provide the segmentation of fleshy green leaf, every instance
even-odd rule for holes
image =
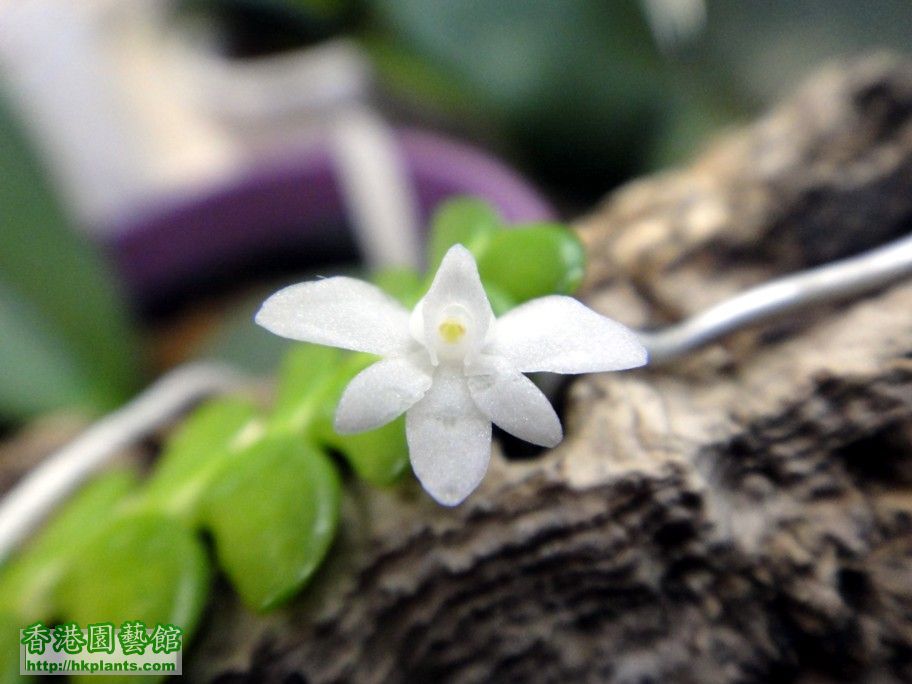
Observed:
[[[57,595],[61,616],[82,624],[90,622],[113,622],[117,626],[128,620],[141,620],[151,627],[158,623],[172,623],[185,630],[185,642],[196,626],[206,599],[209,580],[209,568],[203,547],[190,529],[177,520],[154,514],[143,514],[121,518],[98,535],[78,553],[59,585]]]
[[[490,240],[497,232],[502,223],[496,211],[488,204],[480,200],[468,198],[460,198],[447,201],[440,206],[432,219],[428,247],[428,275],[432,278],[448,249],[455,244],[461,244],[471,251],[477,259],[484,253]]]
[[[366,354],[348,354],[324,388],[318,403],[319,410],[314,419],[313,437],[319,442],[339,451],[361,478],[372,484],[381,486],[391,484],[405,472],[408,462],[408,451],[404,428],[404,420],[400,418],[375,430],[351,435],[341,435],[335,432],[333,425],[334,414],[344,389],[355,375],[376,361],[376,357]]]
[[[0,607],[32,619],[49,619],[54,613],[52,602],[54,587],[75,555],[111,520],[118,505],[137,484],[136,473],[128,470],[115,470],[104,474],[85,487],[58,512],[19,555],[13,558],[3,569],[0,579]]]
[[[115,406],[132,393],[137,383],[136,342],[130,328],[124,305],[108,267],[90,245],[76,234],[51,188],[45,174],[5,102],[0,97],[0,277],[6,290],[15,294],[31,321],[28,331],[41,330],[31,355],[47,354],[49,365],[56,368],[63,364],[70,370],[61,377],[59,393],[46,380],[39,384],[41,392],[33,395],[28,372],[16,371],[24,357],[8,355],[6,344],[0,346],[0,412],[17,417],[76,403],[99,411]],[[38,376],[43,372],[40,361],[31,360],[25,370]],[[13,345],[13,351],[23,352],[21,345]],[[9,331],[9,321],[3,321],[3,329]]]
[[[390,423],[372,431],[349,435],[339,435],[335,433],[326,440],[328,444],[342,453],[359,477],[374,485],[383,486],[395,482],[406,470],[409,462],[404,423],[404,418],[400,417]]]
[[[372,278],[375,284],[392,296],[409,309],[413,308],[424,293],[426,287],[424,282],[414,270],[403,268],[401,269],[390,269],[379,272]]]
[[[189,416],[169,440],[144,491],[143,504],[151,509],[166,512],[189,521],[195,520],[199,503],[209,483],[223,469],[230,466],[231,455],[262,435],[263,426],[257,415],[257,409],[248,401],[237,398],[219,398],[206,403]]]
[[[520,303],[512,296],[499,286],[490,282],[482,282],[493,311],[496,316],[500,316],[516,306]]]
[[[304,585],[320,565],[334,537],[339,514],[340,486],[337,472],[328,458],[293,434],[263,440],[252,445],[214,482],[207,498],[204,512],[205,524],[212,530],[220,563],[246,604],[257,610],[267,610],[285,601]]]
[[[276,402],[270,420],[270,426],[280,426],[285,429],[304,434],[320,411],[328,383],[338,372],[346,356],[342,351],[334,348],[311,344],[300,344],[291,348],[286,355],[279,372]]]
[[[312,443],[328,446],[340,451],[358,475],[367,481],[379,485],[389,484],[404,472],[408,461],[408,456],[403,425],[398,422],[358,435],[338,435],[333,428],[333,416],[343,390],[356,374],[378,359],[370,354],[354,354],[316,345],[300,345],[289,352],[280,372],[278,394],[274,411],[267,428],[270,435],[291,434]]]
[[[18,640],[10,637],[18,634],[18,630],[25,628],[31,622],[27,620],[10,613],[0,613],[0,631],[5,637],[0,643],[0,683],[5,684],[10,683],[21,682],[22,678],[19,673],[20,667],[20,657]]]
[[[574,232],[559,224],[537,224],[500,232],[493,236],[479,260],[479,272],[486,285],[496,285],[519,302],[551,294],[572,294],[582,281],[585,269],[585,250]]]

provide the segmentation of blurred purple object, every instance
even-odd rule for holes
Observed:
[[[160,293],[168,293],[224,266],[242,264],[247,255],[260,255],[307,246],[321,240],[325,243],[343,240],[332,235],[347,224],[347,212],[337,182],[333,160],[326,148],[302,150],[301,156],[271,163],[201,197],[151,213],[116,228],[109,245],[124,280],[137,302],[152,303]],[[520,176],[489,155],[477,149],[431,133],[408,129],[397,134],[407,169],[420,206],[423,227],[439,202],[451,196],[472,195],[493,204],[508,222],[528,222],[551,219],[555,215],[546,201]]]

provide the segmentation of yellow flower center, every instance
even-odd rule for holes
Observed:
[[[459,321],[452,318],[448,318],[439,324],[438,330],[441,337],[446,343],[454,344],[460,341],[466,332],[466,327]]]

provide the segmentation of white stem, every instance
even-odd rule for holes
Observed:
[[[394,266],[422,268],[417,204],[393,130],[378,114],[365,107],[354,106],[339,114],[331,126],[332,147],[342,190],[364,261],[373,269]]]
[[[180,367],[167,374],[122,408],[98,421],[72,442],[47,458],[20,481],[0,502],[0,562],[6,559],[15,548],[43,521],[47,514],[123,448],[146,436],[194,402],[207,395],[236,388],[242,383],[242,377],[234,370],[222,365],[210,363],[198,363]]]

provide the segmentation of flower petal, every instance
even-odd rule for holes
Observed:
[[[545,447],[555,447],[562,439],[563,435],[560,421],[549,401],[533,382],[517,371],[503,370],[489,375],[474,375],[467,378],[469,389],[476,404],[494,423],[507,432],[523,440]]]
[[[619,323],[597,313],[571,297],[549,296],[533,300],[513,309],[496,321],[491,349],[504,357],[521,372],[543,371],[570,374],[619,370],[642,366],[647,362],[647,352],[635,332]]]
[[[435,373],[432,387],[421,401],[414,405],[406,414],[406,430],[413,470],[426,491],[442,505],[454,506],[460,503],[473,492],[483,478],[490,458],[491,446],[491,422],[476,406],[470,395],[465,378],[459,370],[448,367],[439,367]]]
[[[337,407],[334,424],[335,430],[341,434],[350,434],[374,429],[392,421],[420,400],[431,386],[431,374],[405,357],[380,361],[368,367],[353,378],[344,391]]]
[[[289,286],[275,293],[265,301],[255,317],[257,323],[274,333],[287,338],[381,355],[390,355],[404,352],[411,343],[408,327],[408,312],[392,298],[370,283],[347,277],[335,277]]]
[[[436,336],[435,328],[439,323],[438,318],[445,309],[453,305],[461,305],[471,317],[473,326],[472,335],[477,341],[478,347],[483,342],[493,319],[493,312],[481,282],[476,262],[470,251],[458,244],[451,247],[445,255],[429,289],[423,299],[419,302],[413,315],[416,323],[421,326],[425,342],[432,340]]]

